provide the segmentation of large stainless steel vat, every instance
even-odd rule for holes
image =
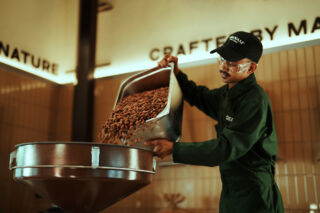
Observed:
[[[68,212],[72,212],[95,213],[109,206],[150,183],[155,170],[155,166],[152,152],[146,149],[115,145],[79,142],[35,142],[33,143],[24,143],[15,146],[15,150],[11,153],[9,167],[13,172],[13,178],[18,182],[25,184],[37,193],[51,201]]]

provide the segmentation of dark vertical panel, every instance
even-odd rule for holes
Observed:
[[[72,141],[92,141],[93,105],[93,101],[94,81],[93,77],[95,61],[96,30],[97,14],[97,0],[80,0],[79,26],[78,45],[77,67],[76,72],[78,82],[75,88],[74,93],[73,117],[72,134]]]

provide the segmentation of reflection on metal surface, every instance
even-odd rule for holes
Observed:
[[[130,172],[129,175],[128,179],[131,180],[135,180],[137,177],[137,173],[135,172]]]
[[[65,161],[65,159],[63,158],[67,157],[66,154],[66,146],[63,144],[57,144],[53,149],[53,153],[51,153],[55,156],[57,156],[52,163],[55,164],[60,164],[60,163]]]
[[[129,151],[130,163],[129,167],[132,168],[138,168],[139,162],[139,160],[137,150],[132,149],[132,150]]]
[[[61,178],[62,176],[61,172],[61,168],[57,167],[52,167],[54,168],[53,172],[54,170],[54,177],[56,177]]]
[[[99,167],[100,150],[101,149],[97,146],[92,146],[91,152],[92,160],[91,159],[92,163],[92,167],[95,168]]]

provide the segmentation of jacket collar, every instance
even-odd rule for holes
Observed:
[[[257,84],[256,79],[254,74],[252,72],[247,78],[240,81],[230,89],[228,89],[228,85],[224,85],[225,93],[226,94],[228,98],[232,99],[244,93],[248,90],[254,85]]]

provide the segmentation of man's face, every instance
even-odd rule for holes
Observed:
[[[219,69],[221,77],[223,81],[223,82],[228,84],[230,88],[240,81],[246,78],[252,73],[253,73],[256,67],[255,63],[246,58],[240,60],[235,62],[227,61],[222,58],[218,59],[219,65]]]

